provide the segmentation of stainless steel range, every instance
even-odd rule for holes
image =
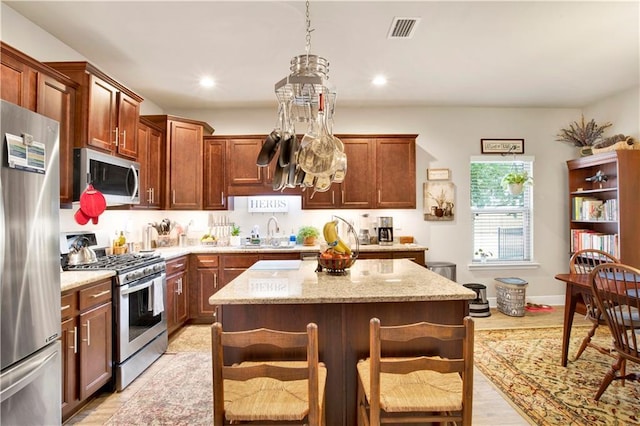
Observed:
[[[115,384],[116,390],[121,391],[167,350],[168,345],[167,324],[164,308],[166,301],[166,267],[164,259],[157,255],[133,253],[118,255],[104,255],[104,250],[96,249],[97,258],[95,262],[77,265],[66,265],[64,252],[62,260],[64,270],[112,270],[116,272],[113,282],[114,356]],[[66,241],[75,240],[77,236],[68,234],[64,237]],[[96,243],[95,236],[83,234],[89,241]]]

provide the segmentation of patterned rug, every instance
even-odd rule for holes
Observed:
[[[543,425],[627,425],[640,423],[640,384],[627,381],[623,387],[621,381],[614,381],[605,392],[598,403],[592,401],[602,378],[610,366],[613,359],[588,347],[577,362],[573,360],[580,342],[587,328],[574,328],[569,350],[569,361],[566,368],[560,365],[562,327],[517,330],[476,330],[475,365],[503,394],[518,410],[529,418],[532,424]],[[612,339],[601,326],[597,331],[594,341],[606,347]],[[635,366],[629,365],[626,370],[631,371]]]
[[[207,352],[182,352],[173,354],[167,353],[144,374],[145,383],[134,394],[129,397],[108,421],[104,422],[105,425],[122,426],[150,426],[157,425],[188,426],[213,425],[212,408],[212,392],[211,355]]]

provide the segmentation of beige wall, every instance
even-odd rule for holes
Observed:
[[[427,259],[433,261],[449,261],[457,264],[458,282],[479,282],[488,286],[488,296],[494,296],[493,278],[497,277],[516,276],[529,282],[527,297],[539,303],[563,303],[564,287],[552,277],[557,273],[566,271],[569,251],[566,161],[577,156],[577,148],[554,141],[559,129],[578,119],[582,113],[598,122],[611,121],[614,125],[611,134],[621,132],[638,138],[640,134],[638,87],[580,109],[538,108],[445,108],[433,107],[411,108],[341,108],[338,100],[334,131],[340,133],[418,133],[416,182],[417,210],[368,211],[372,217],[392,215],[396,226],[396,235],[414,235],[419,243],[428,247]],[[534,170],[534,248],[536,267],[521,269],[469,269],[472,253],[469,196],[469,161],[472,156],[480,155],[480,138],[524,138],[526,155],[535,157]],[[216,128],[216,134],[267,134],[276,120],[275,97],[273,109],[183,110],[163,111],[147,98],[142,106],[142,114],[168,113],[206,121]],[[83,60],[87,59],[2,4],[2,40],[40,60]],[[133,239],[139,239],[142,224],[167,217],[185,224],[192,220],[196,229],[206,228],[208,212],[105,212],[97,226],[80,227],[73,222],[73,211],[64,209],[61,213],[61,231],[101,229],[110,233],[116,229],[128,229]],[[426,168],[449,168],[456,187],[455,220],[451,222],[427,222],[423,220],[422,184],[426,179]],[[289,213],[278,214],[284,233],[310,223],[321,226],[331,215],[332,211],[302,211],[297,197],[292,201]],[[247,232],[257,223],[264,231],[269,215],[247,213],[245,199],[238,199],[235,211],[215,214],[228,216]],[[358,224],[359,215],[366,211],[348,210],[339,213]],[[117,79],[117,70],[105,70]]]

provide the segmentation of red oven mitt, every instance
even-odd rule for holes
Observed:
[[[96,190],[90,183],[80,197],[80,208],[74,216],[77,223],[83,225],[87,223],[90,219],[93,224],[97,224],[99,215],[103,213],[106,208],[106,201],[102,193]]]

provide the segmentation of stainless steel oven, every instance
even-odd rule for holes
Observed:
[[[166,282],[165,261],[142,266],[126,273],[120,273],[115,277],[116,284],[114,306],[115,325],[116,335],[114,340],[115,344],[115,363],[116,389],[120,391],[130,384],[133,380],[166,351],[168,344],[167,323],[165,310],[166,300]]]
[[[121,391],[127,386],[167,350],[168,344],[167,322],[165,310],[166,302],[166,262],[157,255],[130,253],[122,255],[103,255],[104,250],[95,250],[100,253],[94,263],[69,266],[66,261],[68,241],[77,238],[80,234],[63,234],[61,241],[62,256],[61,260],[64,270],[112,270],[116,272],[113,282],[113,311],[114,349],[113,353],[116,390]],[[98,241],[95,235],[89,233],[80,235],[95,243]]]

